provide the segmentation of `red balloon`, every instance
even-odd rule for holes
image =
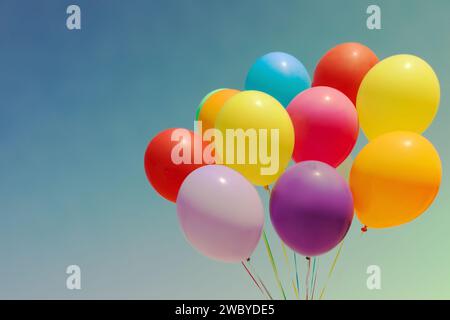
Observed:
[[[295,97],[287,107],[287,111],[293,123],[295,134],[295,141],[293,155],[294,162],[299,162],[307,160],[315,160],[324,162],[334,167],[336,167],[347,158],[354,146],[357,139],[359,130],[358,117],[356,109],[352,103],[342,92],[330,87],[313,87],[302,92]]]
[[[312,85],[313,87],[320,86],[326,86],[335,88],[343,93],[356,105],[356,99],[359,87],[364,77],[371,68],[380,60],[370,48],[358,43],[343,43],[329,50],[320,60],[315,70]]]
[[[187,129],[174,128],[165,130],[161,132],[151,140],[146,150],[144,160],[144,166],[147,177],[150,183],[158,193],[169,201],[176,202],[178,192],[185,178],[194,170],[206,164],[203,159],[203,152],[205,145],[202,141],[200,136]],[[182,163],[179,163],[182,157],[187,160]],[[174,140],[173,142],[172,135],[175,131]]]

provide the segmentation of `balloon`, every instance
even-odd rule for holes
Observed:
[[[374,138],[384,133],[403,130],[421,133],[425,131],[431,123],[438,109],[440,97],[440,87],[438,78],[431,67],[423,60],[415,56],[402,54],[390,57],[381,61],[368,72],[362,82],[358,93],[356,106],[358,111],[361,128],[369,140]]]
[[[299,93],[311,86],[311,81],[307,71],[302,63],[297,59],[291,55],[281,52],[272,52],[260,57],[251,67],[247,75],[245,86],[245,90],[256,90],[264,92],[272,96],[279,101],[285,108],[293,98]]]
[[[168,129],[161,132],[151,140],[146,150],[144,160],[144,166],[147,177],[150,183],[159,194],[170,201],[175,202],[181,184],[188,174],[206,164],[203,160],[203,150],[205,146],[202,142],[200,137],[190,130],[179,128],[177,129]],[[172,150],[178,151],[182,147],[187,153],[185,163],[175,164],[172,158]],[[172,135],[174,135],[174,141],[172,141]]]
[[[217,116],[216,127],[223,135],[223,149],[217,148],[218,159],[222,159],[223,163],[239,172],[254,184],[262,186],[268,185],[275,181],[288,165],[291,157],[294,144],[294,129],[288,114],[278,101],[267,94],[257,91],[243,91],[230,98],[225,104]],[[242,139],[227,135],[228,129],[232,129],[235,134],[245,133],[247,138],[242,134]]]
[[[217,165],[209,165],[200,168],[191,173],[182,184],[177,200],[177,212],[181,227],[188,241],[195,248],[203,254],[210,258],[226,262],[238,262],[249,258],[259,241],[264,223],[264,209],[260,198],[255,188],[241,175],[228,167]]]
[[[357,112],[353,104],[344,94],[337,90],[329,87],[314,87],[304,91],[295,97],[289,105],[287,109],[293,123],[295,132],[295,143],[293,155],[294,162],[298,162],[306,160],[316,160],[324,162],[334,167],[336,167],[347,158],[354,146],[358,136],[359,129]]]
[[[312,87],[321,86],[326,86],[335,88],[343,93],[355,104],[358,91],[361,82],[366,74],[378,61],[377,55],[367,47],[359,43],[342,43],[329,50],[320,60],[315,70]]]
[[[224,89],[217,89],[210,92],[206,95],[203,98],[198,106],[196,111],[195,120],[198,121],[199,115],[202,108],[207,99],[212,95],[217,92],[222,90]]]
[[[371,228],[383,228],[397,226],[413,220],[425,211],[433,201],[439,189],[442,172],[440,159],[438,153],[430,142],[420,135],[412,132],[399,131],[382,135],[367,144],[356,157],[350,175],[350,185],[354,199],[356,213],[361,223]]]
[[[196,121],[202,121],[202,130],[205,131],[209,129],[214,128],[215,124],[216,117],[218,113],[221,109],[226,101],[231,97],[241,91],[233,89],[217,89],[208,94],[202,101],[199,106],[197,110]]]
[[[279,178],[272,191],[270,201],[270,215],[272,223],[277,233],[286,244],[295,251],[306,256],[316,256],[328,252],[343,240],[351,224],[353,217],[353,202],[350,190],[343,177],[339,175],[333,167],[318,161],[304,161],[291,167]]]

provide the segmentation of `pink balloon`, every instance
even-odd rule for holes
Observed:
[[[227,167],[219,165],[207,165],[192,172],[184,181],[179,191],[177,199],[177,213],[181,227],[188,241],[196,249],[210,258],[226,262],[238,262],[249,258],[259,241],[264,223],[264,209],[259,195],[254,186],[239,173]]]
[[[358,136],[359,128],[358,118],[356,109],[351,101],[348,97],[339,91],[330,87],[320,86],[308,89],[297,95],[290,103],[287,108],[293,124],[295,133],[295,143],[293,155],[294,162],[299,162],[307,160],[316,160],[324,162],[334,167],[336,167],[346,159],[355,145]]]

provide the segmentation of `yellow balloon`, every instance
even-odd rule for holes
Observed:
[[[218,159],[222,159],[224,164],[239,172],[255,185],[265,186],[274,182],[284,171],[288,165],[292,155],[294,144],[294,129],[287,111],[276,99],[265,93],[258,91],[242,91],[229,99],[218,114],[215,125],[223,138],[223,147],[217,149]],[[217,140],[214,141],[217,147]]]
[[[231,89],[218,89],[211,92],[204,97],[199,106],[197,112],[197,121],[202,121],[202,131],[205,131],[209,129],[214,128],[217,115],[227,100],[231,97],[241,91],[232,89]]]
[[[369,140],[388,132],[403,130],[421,133],[425,131],[431,123],[438,109],[440,97],[440,87],[438,78],[432,68],[423,60],[416,56],[403,54],[392,56],[381,61],[372,68],[363,79],[358,92],[356,105],[361,128]]]
[[[360,221],[365,225],[372,228],[383,228],[397,226],[408,222],[419,216],[430,206],[438,192],[442,174],[441,162],[437,151],[427,139],[416,133],[404,131],[398,131],[385,134],[368,143],[357,156],[353,164],[350,175],[350,186],[352,191],[356,213]]]

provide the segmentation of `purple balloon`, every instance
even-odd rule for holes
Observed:
[[[352,194],[348,185],[342,176],[332,167],[322,162],[316,161],[303,161],[286,170],[276,183],[271,194],[270,205],[270,214],[272,223],[280,238],[293,250],[305,256],[316,256],[328,252],[343,240],[352,222],[354,210]]]

